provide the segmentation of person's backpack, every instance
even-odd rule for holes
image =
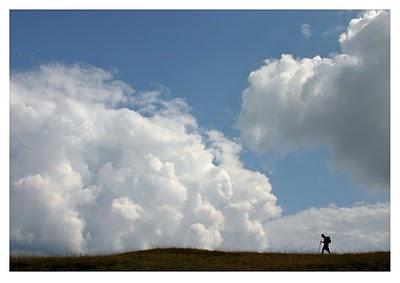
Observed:
[[[331,243],[331,239],[328,235],[326,238],[326,243],[330,244]]]

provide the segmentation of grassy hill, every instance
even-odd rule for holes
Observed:
[[[189,249],[168,248],[166,249],[156,249],[111,255],[97,256],[77,256],[55,257],[23,256],[10,256],[10,271],[17,271],[390,271],[390,252],[380,252],[353,254],[333,254],[329,255],[305,254],[238,252],[226,252]]]

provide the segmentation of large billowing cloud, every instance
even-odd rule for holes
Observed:
[[[250,74],[248,79],[249,85],[242,95],[243,102],[238,124],[242,138],[251,149],[258,151],[277,152],[282,154],[305,147],[327,145],[332,151],[332,166],[349,174],[353,179],[372,189],[389,188],[389,159],[390,155],[389,142],[389,11],[370,11],[351,21],[346,32],[339,37],[342,53],[326,58],[316,57],[299,59],[285,53],[280,59],[266,60],[264,65]]]
[[[69,253],[102,252],[112,252],[161,246],[187,246],[205,248],[263,250],[268,247],[267,232],[264,225],[268,220],[278,217],[281,212],[268,180],[263,174],[245,169],[238,158],[241,148],[239,144],[227,139],[219,131],[201,131],[183,99],[165,99],[160,91],[137,93],[128,85],[115,79],[111,73],[90,66],[49,64],[34,70],[11,74],[11,247],[13,252]]]
[[[389,249],[389,204],[364,205],[346,208],[332,207],[306,210],[295,215],[280,217],[281,212],[266,175],[245,168],[239,159],[241,145],[215,130],[205,131],[199,126],[183,99],[164,97],[162,91],[135,92],[129,85],[115,79],[114,74],[95,67],[54,63],[11,75],[11,252],[62,253],[98,253],[150,248],[156,246],[186,246],[211,249],[246,250],[312,250],[320,232],[331,233],[336,251]],[[288,54],[270,62],[250,75],[250,85],[243,95],[243,107],[239,124],[243,139],[254,149],[288,151],[303,146],[326,143],[331,146],[335,165],[350,172],[357,179],[380,186],[388,185],[388,93],[387,12],[369,12],[360,19],[352,21],[347,32],[340,37],[343,53],[330,58],[295,59]]]
[[[354,252],[375,251],[390,250],[390,208],[388,203],[378,203],[371,205],[357,205],[350,207],[337,207],[333,205],[323,208],[310,208],[293,215],[287,216],[271,221],[266,225],[269,232],[270,251],[274,251],[317,252],[322,233],[330,236],[332,240],[331,249],[332,252]]]

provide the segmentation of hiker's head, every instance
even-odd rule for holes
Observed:
[[[321,234],[321,237],[325,237],[325,235],[323,234]]]

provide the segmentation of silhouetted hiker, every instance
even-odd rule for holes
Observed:
[[[319,242],[324,244],[323,245],[323,246],[321,254],[323,254],[325,250],[330,254],[329,245],[331,242],[331,240],[329,236],[325,236],[324,234],[321,234],[321,237],[324,239]]]

